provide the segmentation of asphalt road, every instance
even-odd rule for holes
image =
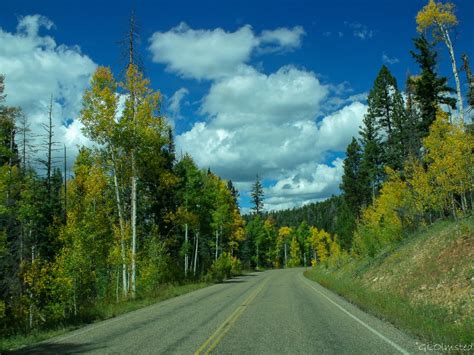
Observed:
[[[417,353],[417,342],[388,324],[365,313],[316,283],[303,277],[303,269],[287,269],[262,272],[237,278],[172,299],[105,321],[94,324],[23,350],[23,353],[79,353],[166,354],[204,354],[209,352],[219,354],[386,354]]]

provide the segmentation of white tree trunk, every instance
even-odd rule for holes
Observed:
[[[126,298],[128,292],[127,271],[126,259],[125,242],[125,229],[123,213],[119,187],[117,175],[117,170],[115,157],[113,152],[111,149],[111,154],[113,166],[113,176],[115,192],[116,201],[117,209],[119,217],[119,222],[121,237],[121,247],[122,269],[123,293]]]
[[[186,222],[185,227],[185,248],[186,246],[185,255],[185,265],[184,269],[185,273],[185,277],[187,276],[188,266],[188,225]]]
[[[131,262],[131,281],[132,297],[135,298],[136,288],[136,242],[137,234],[136,227],[137,205],[137,176],[136,165],[135,146],[133,146],[131,154],[132,185],[131,188],[131,219],[132,239]],[[136,137],[137,119],[136,115],[137,99],[135,95],[137,93],[133,92],[131,94],[133,98],[133,108],[132,112],[133,126],[133,137],[134,139],[133,144],[136,145]]]
[[[216,235],[215,250],[215,260],[217,260],[218,256],[218,236],[219,238],[218,228],[216,228]]]
[[[198,250],[199,246],[199,232],[196,232],[196,246],[194,260],[194,266],[193,270],[195,276],[196,275],[197,267]]]
[[[132,242],[131,259],[131,281],[132,297],[135,297],[136,287],[136,221],[137,189],[137,181],[135,169],[135,161],[134,154],[132,154],[132,186],[131,197],[132,201],[131,212]]]
[[[448,30],[441,24],[437,24],[442,34],[445,43],[448,49],[451,61],[454,78],[455,80],[457,96],[458,108],[457,106],[458,112],[458,122],[455,123],[459,124],[464,123],[464,112],[462,96],[460,82],[456,62],[453,46],[449,34]]]
[[[257,242],[256,247],[256,265],[257,263],[256,268],[258,271],[259,269],[259,245]]]

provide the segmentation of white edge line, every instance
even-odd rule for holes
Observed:
[[[304,279],[300,276],[302,281],[310,287],[316,292],[322,296],[349,316],[362,325],[370,331],[402,353],[407,355],[410,353],[389,339],[373,328],[351,313],[337,303],[332,300],[327,296],[323,293],[317,289]]]

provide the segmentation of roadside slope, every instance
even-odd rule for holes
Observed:
[[[327,269],[320,267],[306,273],[307,277],[338,293],[367,311],[387,320],[418,337],[437,344],[470,344],[474,342],[474,217],[457,222],[442,221],[413,235],[397,245],[385,250],[376,257],[359,260],[353,260],[338,269]]]

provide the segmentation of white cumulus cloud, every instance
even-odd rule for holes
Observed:
[[[42,29],[49,30],[54,28],[53,22],[44,16],[38,15],[29,15],[19,19],[16,32],[12,33],[0,28],[0,72],[5,75],[6,92],[8,105],[21,107],[31,123],[33,134],[42,134],[41,123],[46,123],[50,98],[53,95],[53,123],[55,127],[55,141],[69,147],[71,162],[77,152],[77,145],[88,142],[82,135],[77,117],[82,104],[82,95],[96,66],[90,58],[82,53],[79,47],[57,44],[53,37],[39,33]],[[32,143],[38,143],[39,139]]]
[[[330,158],[342,154],[353,136],[358,136],[359,127],[366,111],[365,94],[354,94],[348,83],[334,85],[321,83],[316,74],[303,68],[287,65],[271,73],[264,73],[252,64],[252,55],[290,51],[301,46],[301,40],[305,33],[302,27],[284,28],[263,31],[257,36],[248,24],[231,33],[220,28],[210,30],[194,30],[183,24],[166,32],[155,32],[149,42],[154,61],[166,65],[167,70],[186,78],[211,80],[209,91],[201,100],[199,113],[204,117],[188,130],[176,136],[177,150],[190,153],[200,167],[210,169],[226,179],[232,179],[237,186],[243,189],[242,195],[246,195],[257,173],[271,184],[266,189],[266,209],[280,209],[324,199],[337,192],[342,173],[342,159]],[[182,100],[188,91],[180,89],[172,96],[170,107],[171,111],[178,111]]]
[[[303,164],[296,167],[284,177],[276,182],[277,183],[265,191],[270,197],[265,201],[267,208],[271,210],[286,209],[322,200],[334,194],[338,194],[340,181],[343,174],[343,159],[337,158],[330,164],[320,164],[312,162]]]
[[[301,46],[301,42],[302,36],[306,34],[302,26],[296,26],[291,29],[285,28],[280,28],[273,30],[264,30],[259,37],[260,44],[263,46],[266,45],[270,45],[270,47],[264,47],[263,50],[266,51],[277,51],[282,49],[291,50],[297,48]]]
[[[189,89],[183,87],[179,89],[171,96],[169,100],[168,109],[171,113],[172,117],[177,119],[181,118],[181,107],[182,101],[185,97],[185,96],[189,94]]]
[[[267,75],[255,71],[245,76],[239,75],[214,83],[204,100],[201,109],[209,118],[204,122],[198,122],[188,131],[177,136],[176,140],[178,148],[191,154],[200,166],[209,167],[224,178],[231,179],[245,187],[258,174],[277,183],[267,191],[267,207],[274,209],[327,197],[336,192],[340,181],[340,160],[335,161],[329,168],[324,162],[330,152],[343,152],[353,136],[357,136],[359,127],[367,107],[359,102],[353,102],[332,113],[317,120],[328,97],[329,88],[319,82],[314,73],[290,67],[284,67],[274,73]],[[313,168],[317,175],[307,175],[307,184],[288,184],[289,180],[294,181],[295,174],[309,171]]]
[[[250,26],[246,25],[233,32],[226,31],[220,27],[212,30],[190,28],[186,23],[182,23],[166,32],[155,32],[150,39],[150,49],[154,62],[165,64],[168,71],[174,72],[181,76],[188,78],[203,79],[217,79],[248,70],[246,63],[250,60],[252,53],[258,49],[265,51],[282,51],[294,49],[300,46],[304,31],[302,27],[296,25],[293,29],[283,28],[263,31],[260,36],[256,35]]]

